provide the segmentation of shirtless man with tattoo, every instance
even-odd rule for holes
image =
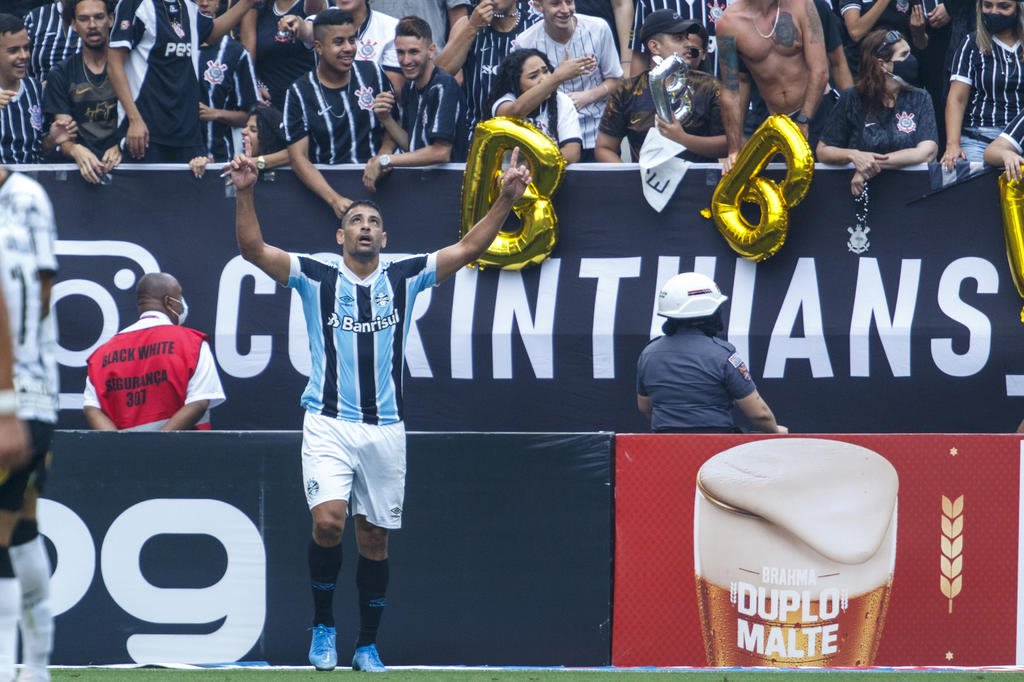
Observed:
[[[722,160],[724,173],[730,170],[743,144],[743,122],[749,105],[751,76],[772,114],[790,115],[807,138],[809,125],[817,110],[828,78],[828,68],[822,28],[813,0],[736,0],[722,15],[716,25],[720,77],[723,84],[721,95],[722,116],[728,142],[728,157]]]

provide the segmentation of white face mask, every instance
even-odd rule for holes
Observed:
[[[181,300],[169,297],[172,300],[178,302],[181,306],[181,312],[177,316],[177,320],[176,324],[180,325],[184,325],[188,316],[189,308],[187,303],[183,295]]]

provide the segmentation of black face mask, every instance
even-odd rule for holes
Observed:
[[[904,60],[893,62],[893,68],[892,75],[900,79],[910,85],[916,84],[918,78],[919,68],[918,62],[916,58],[913,54],[909,54]]]
[[[982,20],[985,27],[990,34],[994,35],[1011,28],[1017,24],[1018,20],[1017,15],[1006,15],[999,13],[994,13],[982,12]]]

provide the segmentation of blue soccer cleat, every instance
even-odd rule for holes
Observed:
[[[337,664],[336,635],[336,629],[321,624],[314,626],[309,652],[309,662],[319,671],[329,671],[334,669]]]
[[[357,671],[372,672],[388,672],[381,660],[375,644],[370,644],[365,646],[357,648],[352,660],[352,669]]]

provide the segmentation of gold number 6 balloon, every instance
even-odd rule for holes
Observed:
[[[525,159],[530,166],[532,181],[523,196],[514,206],[514,212],[520,218],[521,229],[516,232],[502,231],[481,258],[471,266],[480,268],[491,267],[514,270],[538,264],[548,257],[557,242],[557,218],[550,198],[561,183],[566,163],[557,144],[531,123],[507,117],[497,117],[477,124],[466,164],[462,190],[460,235],[465,235],[487,212],[498,194],[502,162],[506,153],[519,146],[521,159]]]
[[[788,211],[802,200],[808,191],[814,173],[814,160],[808,143],[795,123],[785,116],[773,114],[758,128],[741,150],[731,171],[721,179],[714,191],[710,208],[701,212],[703,216],[713,218],[719,230],[731,248],[745,258],[757,262],[767,259],[779,250],[785,241],[788,227]],[[786,158],[787,174],[781,185],[760,175],[770,159],[780,153]],[[760,219],[756,225],[751,224],[739,211],[742,203],[756,203],[760,209]]]
[[[999,185],[1005,243],[1011,274],[1019,295],[1024,299],[1024,189],[1019,181],[1010,181],[1004,174],[999,177]],[[1021,313],[1021,321],[1024,322],[1024,309]]]

